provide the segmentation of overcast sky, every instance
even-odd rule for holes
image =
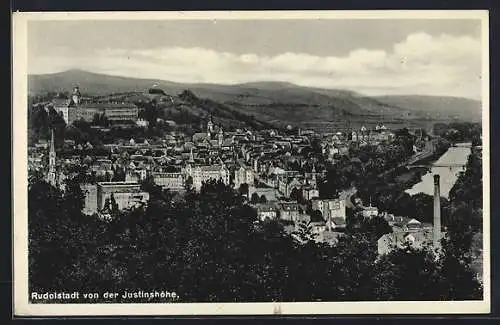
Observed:
[[[28,70],[33,74],[58,72],[74,68],[108,74],[146,78],[155,78],[179,82],[196,83],[202,82],[226,84],[266,80],[286,81],[306,86],[349,89],[369,95],[400,94],[448,95],[479,99],[481,95],[481,31],[480,20],[376,20],[358,19],[324,20],[222,20],[126,21],[30,21],[28,27]]]

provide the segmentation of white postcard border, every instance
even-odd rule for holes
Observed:
[[[14,12],[12,21],[13,41],[13,90],[13,125],[12,129],[13,149],[13,176],[12,180],[13,200],[13,296],[13,316],[65,316],[150,315],[263,315],[280,314],[284,315],[347,314],[473,314],[490,312],[490,218],[489,131],[489,33],[488,10],[452,10],[413,11],[395,10],[393,11],[270,11],[156,12]],[[31,20],[145,20],[176,19],[190,20],[201,19],[209,20],[222,19],[480,19],[482,23],[482,48],[483,161],[483,259],[484,299],[480,301],[445,302],[441,301],[417,302],[352,302],[264,303],[205,303],[133,304],[31,304],[28,300],[28,261],[27,202],[27,88],[27,23]]]

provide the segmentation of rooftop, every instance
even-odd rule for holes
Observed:
[[[117,182],[100,182],[96,183],[100,186],[107,187],[118,187],[116,186],[127,187],[140,186],[140,184],[136,182],[126,181],[121,181]]]

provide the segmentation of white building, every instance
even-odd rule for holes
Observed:
[[[262,204],[257,204],[255,205],[257,212],[258,219],[261,221],[269,220],[273,220],[277,218],[277,209],[275,205],[271,203],[260,203]]]
[[[216,181],[221,180],[224,184],[229,185],[230,181],[230,172],[224,164],[218,165],[202,166],[198,166],[194,167],[188,164],[185,169],[185,173],[187,177],[191,177],[193,181],[193,186],[195,190],[199,191],[203,183],[212,180]]]
[[[312,209],[320,211],[324,219],[325,220],[329,220],[335,218],[339,218],[346,219],[346,210],[345,201],[341,199],[312,199]]]
[[[182,173],[171,173],[157,172],[153,172],[152,174],[155,184],[160,185],[163,189],[167,189],[175,191],[183,190],[185,186],[185,175]]]
[[[82,184],[81,187],[85,197],[85,203],[83,211],[86,214],[91,214],[100,212],[105,206],[106,201],[111,199],[112,195],[117,205],[120,210],[129,208],[137,205],[138,204],[145,204],[149,199],[149,193],[145,192],[141,190],[140,184],[133,182],[100,182],[96,184]]]
[[[379,214],[378,208],[370,205],[371,206],[365,207],[364,206],[362,213],[363,217],[368,218],[376,216]]]
[[[254,174],[252,170],[252,169],[241,166],[240,168],[235,171],[235,188],[239,188],[241,185],[245,183],[249,185],[249,186],[253,186],[254,184]]]

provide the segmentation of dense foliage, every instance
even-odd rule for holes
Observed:
[[[453,143],[464,142],[472,142],[473,145],[481,145],[482,128],[481,123],[472,123],[459,122],[455,123],[446,124],[442,123],[437,123],[434,127],[434,133],[439,136],[444,138]]]
[[[82,215],[83,196],[77,181],[68,181],[66,193],[62,193],[34,176],[29,184],[29,238],[30,290],[40,292],[55,290],[105,291],[170,290],[180,295],[182,302],[217,301],[222,302],[251,301],[318,301],[453,299],[479,299],[481,294],[480,286],[473,277],[456,276],[468,272],[462,264],[443,258],[436,260],[428,250],[398,249],[383,258],[377,258],[377,238],[386,231],[384,224],[377,221],[368,224],[363,222],[340,237],[334,247],[313,241],[308,226],[303,229],[302,237],[308,239],[302,243],[285,233],[280,221],[257,222],[256,211],[247,205],[240,194],[221,183],[213,182],[204,185],[198,194],[189,190],[182,199],[173,199],[173,195],[152,184],[144,184],[151,195],[148,205],[121,212],[111,206],[113,221],[104,221],[95,217]],[[450,256],[460,255],[455,246],[450,246]]]

